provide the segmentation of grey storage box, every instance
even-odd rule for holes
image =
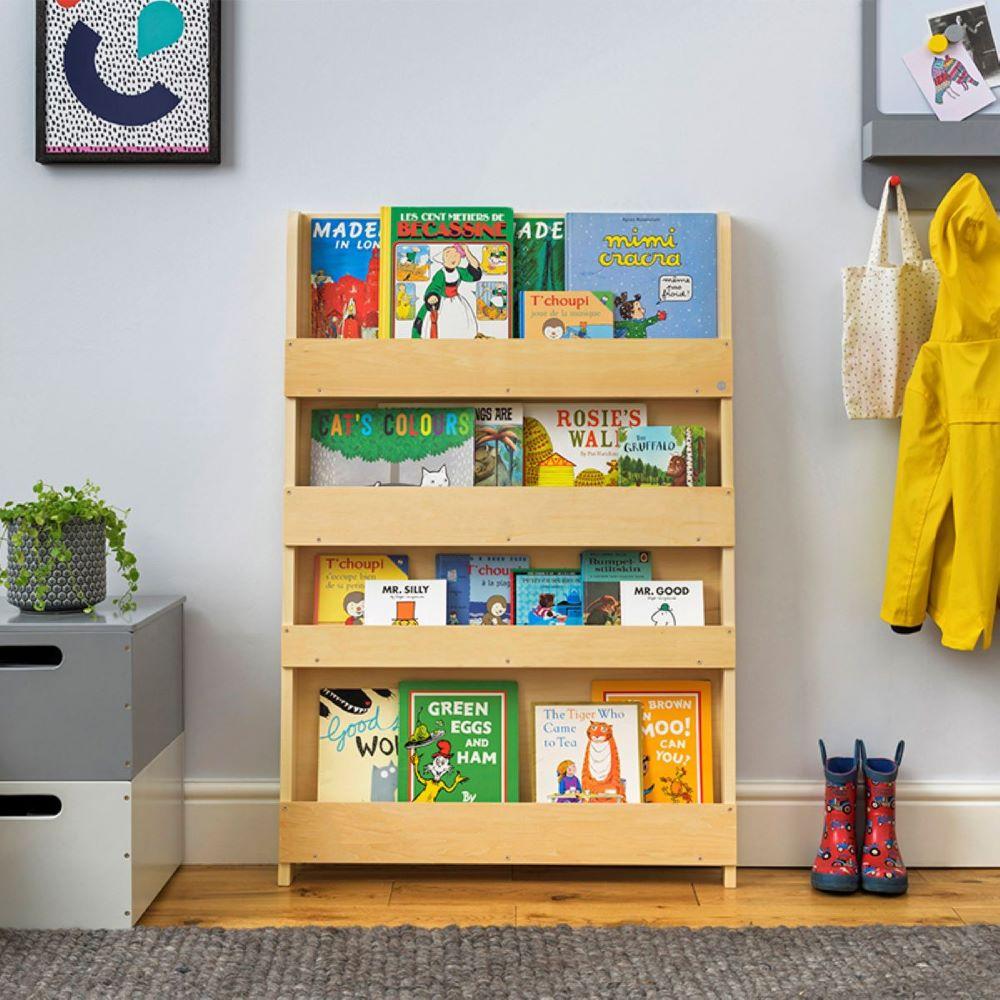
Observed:
[[[25,613],[6,604],[0,614],[0,780],[84,780],[91,781],[130,780],[183,731],[182,670],[183,598],[141,597],[136,610],[123,619],[109,602],[98,606],[95,615]]]
[[[139,598],[137,610],[123,619],[109,603],[98,607],[96,616],[22,613],[12,609],[0,614],[0,927],[56,928],[61,927],[120,928],[133,925],[179,865],[183,856],[183,769],[182,654],[183,598]]]

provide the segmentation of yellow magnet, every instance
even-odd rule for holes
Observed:
[[[937,54],[943,53],[949,44],[948,40],[944,34],[933,34],[930,38],[927,44],[928,48],[932,53]]]

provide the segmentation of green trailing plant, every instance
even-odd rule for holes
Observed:
[[[44,611],[46,597],[50,591],[49,580],[57,564],[71,563],[74,554],[64,537],[63,528],[73,521],[98,522],[104,525],[107,548],[114,556],[126,589],[113,603],[124,613],[134,610],[139,575],[134,554],[125,547],[128,510],[111,506],[101,499],[99,487],[87,480],[82,488],[66,486],[59,490],[39,480],[33,487],[34,499],[23,503],[7,502],[0,508],[0,542],[7,542],[8,560],[6,568],[0,569],[0,584],[33,587],[35,610]],[[37,563],[30,567],[25,556],[30,550]],[[94,608],[86,607],[88,614]]]

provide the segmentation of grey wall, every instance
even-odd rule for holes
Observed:
[[[188,773],[196,778],[269,779],[277,775],[284,228],[286,209],[361,209],[385,203],[499,203],[524,208],[728,210],[734,217],[739,589],[739,769],[742,779],[814,777],[818,734],[838,749],[860,734],[878,751],[908,737],[910,778],[990,778],[1000,762],[994,731],[1000,684],[996,654],[944,652],[932,628],[912,638],[895,637],[877,620],[898,432],[894,423],[850,424],[843,415],[839,383],[839,267],[864,259],[873,221],[859,184],[859,7],[855,0],[726,0],[426,2],[244,0],[226,5],[223,167],[42,167],[33,162],[33,15],[30,3],[0,3],[0,441],[0,496],[22,497],[37,476],[60,484],[92,476],[115,502],[133,507],[131,533],[147,591],[188,594],[187,677]]]

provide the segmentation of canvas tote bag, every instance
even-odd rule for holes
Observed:
[[[893,418],[901,414],[904,390],[920,348],[930,334],[937,297],[939,274],[934,261],[924,257],[910,222],[901,185],[897,185],[896,193],[903,262],[900,266],[888,263],[887,204],[890,185],[888,179],[883,191],[867,264],[843,268],[843,349],[842,372],[844,403],[850,419]]]

